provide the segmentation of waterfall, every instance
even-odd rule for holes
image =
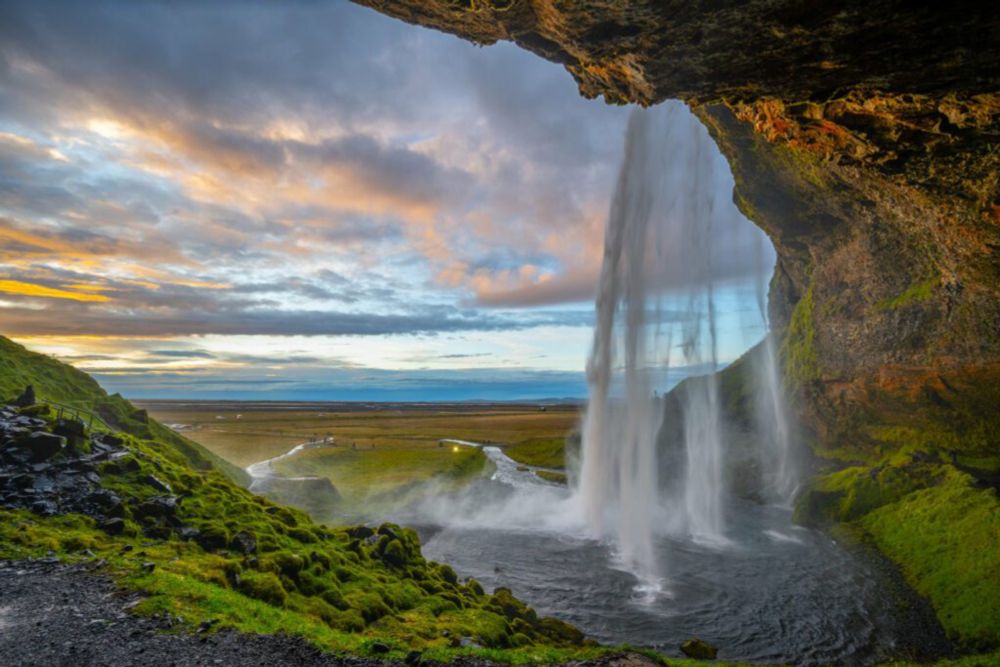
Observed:
[[[658,568],[653,548],[653,517],[657,494],[657,473],[655,448],[660,416],[653,400],[653,386],[649,376],[646,319],[650,226],[655,213],[660,209],[663,191],[665,122],[661,115],[638,109],[630,117],[626,134],[625,154],[612,202],[605,238],[605,250],[596,303],[597,319],[592,350],[587,367],[590,396],[583,427],[583,453],[578,492],[586,520],[600,537],[612,533],[623,562],[645,579],[656,579]],[[618,354],[623,354],[624,396],[613,396],[612,389]],[[620,307],[624,311],[625,335],[615,329]],[[609,512],[616,513],[611,531],[607,525]]]
[[[766,243],[763,233],[743,217],[732,202],[733,178],[703,124],[680,102],[668,102],[657,107],[632,112],[626,134],[624,155],[609,213],[597,299],[594,340],[587,366],[589,397],[582,428],[582,462],[574,482],[576,503],[594,535],[610,541],[622,562],[646,582],[662,575],[655,551],[655,534],[668,522],[699,542],[725,543],[724,472],[725,434],[717,374],[720,367],[718,295],[736,280],[744,280],[752,273],[763,274],[762,251],[753,244]],[[756,393],[759,399],[758,419],[773,435],[769,441],[774,448],[787,447],[790,440],[773,358]],[[657,439],[663,425],[680,434],[682,456],[663,496],[671,506],[661,506]],[[666,381],[670,368],[690,376],[676,396],[680,422],[664,425],[664,405],[655,395],[671,388]],[[789,478],[773,451],[775,489],[784,488]]]
[[[793,435],[783,387],[780,377],[773,333],[768,325],[768,330],[752,368],[755,390],[755,420],[760,447],[759,452],[764,492],[773,500],[790,505],[799,486],[798,480],[799,474],[793,447]],[[758,310],[761,318],[765,323],[769,322],[766,297],[764,250],[763,243],[757,245],[756,297]]]

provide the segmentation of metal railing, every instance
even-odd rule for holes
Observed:
[[[48,400],[37,400],[36,403],[48,405],[57,411],[56,418],[59,419],[71,418],[84,423],[89,430],[95,430],[95,424],[98,426],[97,430],[109,433],[113,433],[119,430],[114,428],[98,415],[92,411],[82,408]]]

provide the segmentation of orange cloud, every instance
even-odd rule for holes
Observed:
[[[12,280],[0,280],[0,292],[19,295],[63,299],[88,302],[103,302],[110,301],[108,297],[100,294],[88,293],[81,293]]]

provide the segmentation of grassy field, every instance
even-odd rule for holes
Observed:
[[[564,443],[577,426],[579,415],[576,406],[549,406],[544,411],[532,406],[436,406],[393,405],[350,411],[341,406],[299,405],[280,410],[236,403],[213,405],[151,403],[144,405],[157,420],[182,428],[183,434],[228,461],[242,467],[281,455],[303,441],[330,437],[334,446],[305,450],[276,464],[277,473],[294,476],[311,475],[329,478],[345,498],[346,506],[399,496],[420,483],[435,480],[454,485],[472,479],[486,468],[488,462],[479,450],[440,442],[445,438],[502,445],[511,457],[529,465],[562,468]]]

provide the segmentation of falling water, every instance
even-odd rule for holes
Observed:
[[[787,411],[784,390],[779,374],[774,336],[769,327],[758,355],[754,358],[753,375],[755,386],[755,415],[758,434],[760,459],[764,490],[769,497],[781,503],[790,504],[798,488],[798,468],[796,464],[791,421]],[[758,311],[763,322],[769,323],[767,308],[763,241],[757,245],[757,259],[760,265],[756,273],[756,292]]]
[[[679,506],[670,511],[682,514],[690,535],[705,542],[723,539],[722,429],[717,382],[713,374],[718,367],[715,285],[720,278],[730,276],[737,261],[718,262],[713,255],[733,229],[751,228],[731,203],[732,178],[706,131],[682,103],[672,102],[650,110],[635,110],[629,120],[624,155],[606,229],[604,257],[596,305],[597,319],[588,370],[590,396],[583,427],[583,455],[576,496],[594,533],[613,539],[622,560],[644,579],[655,578],[659,572],[653,551],[653,535],[659,507],[656,443],[664,412],[653,396],[673,358],[672,342],[679,339],[682,365],[700,368],[709,375],[690,384],[683,401],[686,471]],[[665,292],[686,295],[687,306],[680,311],[663,309]]]
[[[646,305],[648,252],[651,220],[660,207],[663,190],[663,119],[651,112],[639,110],[631,115],[626,135],[625,154],[611,208],[606,232],[604,258],[596,303],[597,319],[592,350],[587,369],[590,397],[583,428],[583,454],[578,493],[588,523],[598,535],[613,534],[623,562],[645,579],[655,579],[659,571],[653,551],[653,516],[657,495],[655,447],[660,418],[652,398],[653,387],[647,372]],[[624,398],[611,395],[617,354],[624,353]],[[616,321],[620,306],[624,310],[625,336],[616,331]],[[613,530],[608,530],[608,513],[615,513]]]

